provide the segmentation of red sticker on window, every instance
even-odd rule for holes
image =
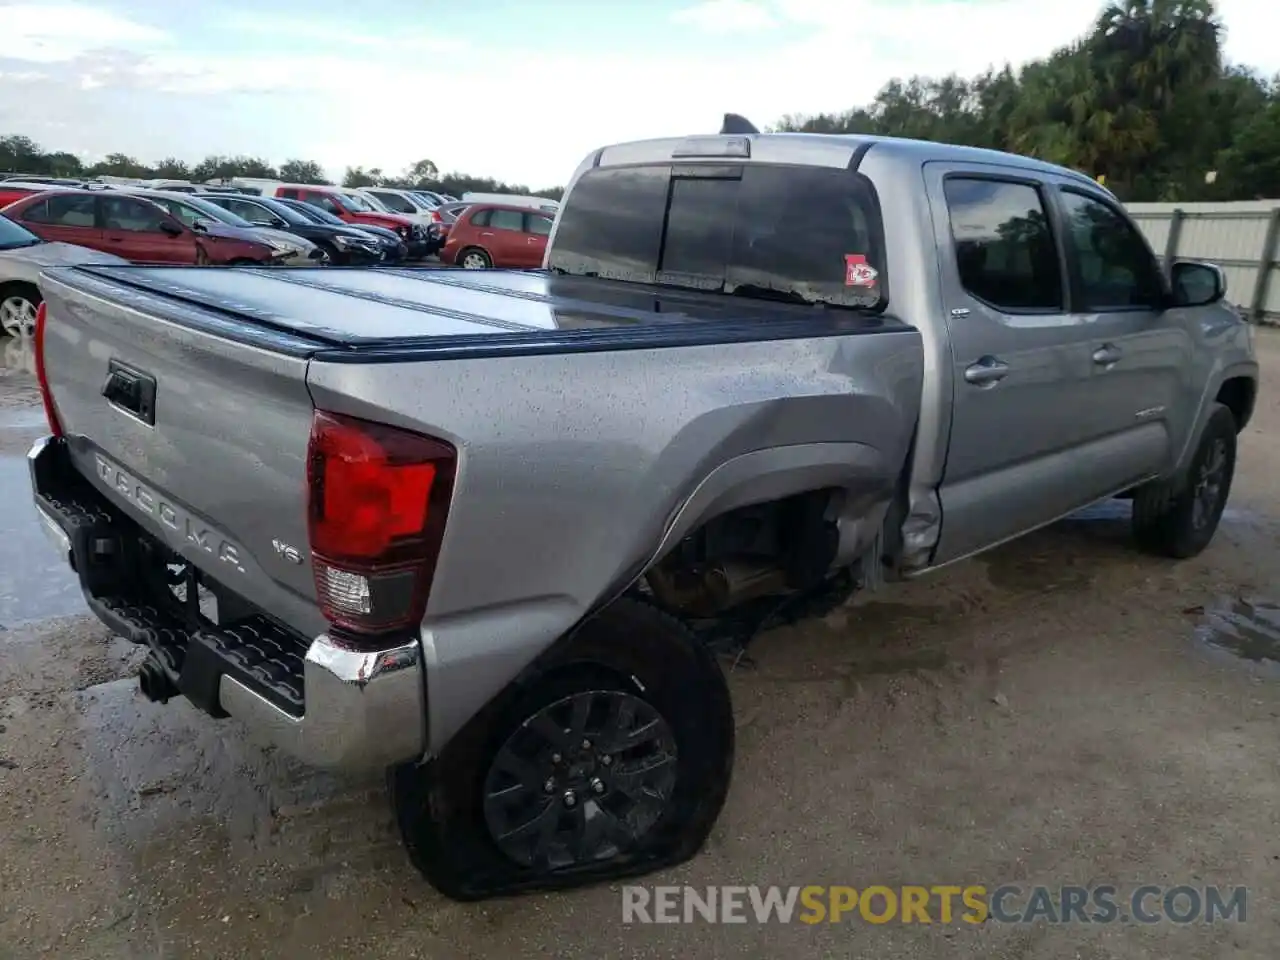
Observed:
[[[845,285],[856,287],[873,287],[876,283],[878,276],[878,271],[868,263],[865,255],[859,254],[846,254],[845,259]]]

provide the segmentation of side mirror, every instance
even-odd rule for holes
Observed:
[[[1218,266],[1204,262],[1183,260],[1173,262],[1171,274],[1173,305],[1181,307],[1193,307],[1210,305],[1223,299],[1227,291],[1227,284],[1225,274]]]
[[[160,231],[170,237],[176,238],[182,236],[185,232],[181,226],[174,222],[169,220],[162,220],[159,226]]]

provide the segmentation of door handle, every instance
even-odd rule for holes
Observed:
[[[484,237],[491,237],[495,235],[491,232],[482,232],[480,235]]]
[[[992,356],[984,356],[964,370],[964,378],[968,383],[982,387],[993,386],[1007,375],[1009,371],[1009,365]]]
[[[129,367],[115,360],[110,360],[107,379],[102,389],[102,395],[109,403],[148,425],[154,425],[155,411],[156,381],[151,375]]]
[[[1103,345],[1093,352],[1092,357],[1094,364],[1101,366],[1108,367],[1113,365],[1121,359],[1122,355],[1121,351],[1112,344],[1108,343]]]

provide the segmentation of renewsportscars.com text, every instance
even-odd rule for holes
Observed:
[[[622,888],[623,923],[793,923],[817,924],[848,922],[918,924],[988,923],[1018,924],[1205,923],[1245,921],[1248,891],[1243,887],[1139,885],[1125,892],[1113,885],[1081,886],[955,885],[853,886],[730,886],[696,887],[627,885]]]

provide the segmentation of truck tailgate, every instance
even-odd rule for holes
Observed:
[[[308,565],[291,560],[290,548],[306,552],[307,534],[305,471],[313,406],[306,385],[307,341],[282,335],[274,349],[244,344],[183,322],[143,295],[87,277],[77,277],[74,286],[48,275],[41,281],[47,307],[43,349],[50,393],[76,468],[145,528],[228,589],[311,637],[324,630]],[[183,320],[198,308],[182,305]]]

